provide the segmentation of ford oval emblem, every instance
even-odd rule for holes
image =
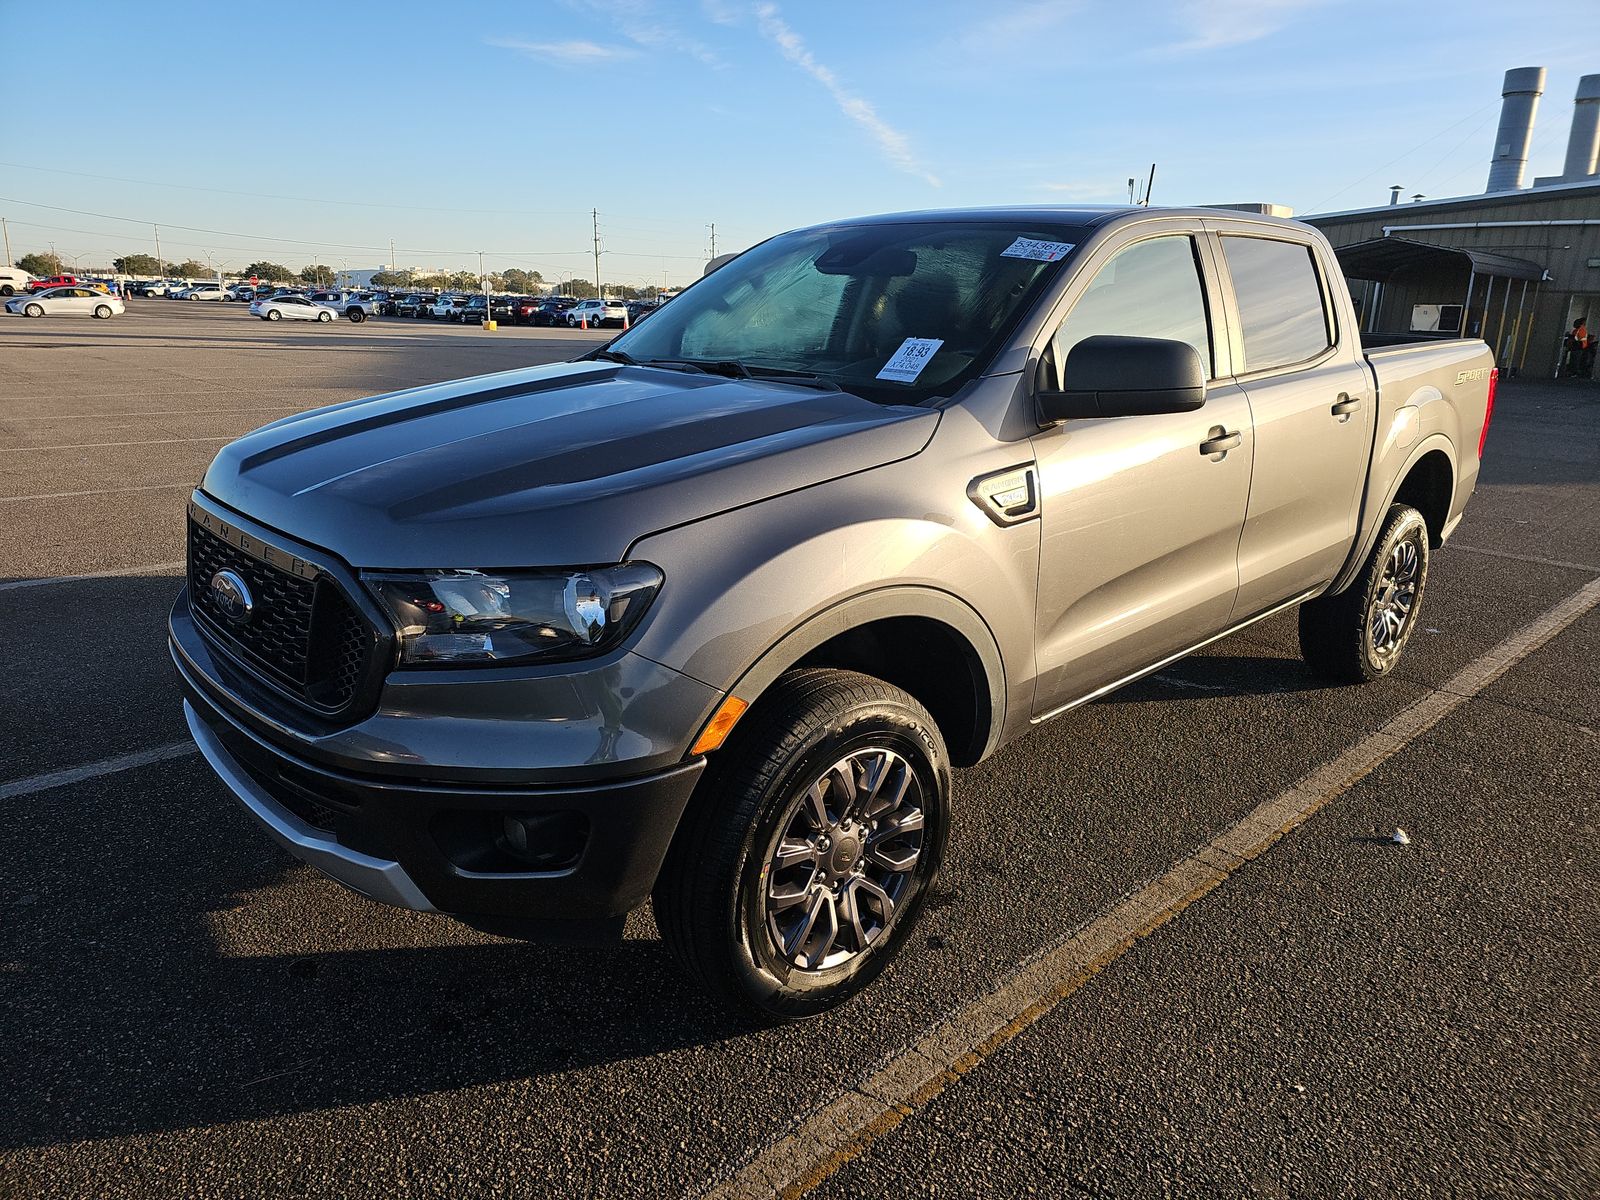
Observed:
[[[233,570],[224,569],[216,572],[211,578],[208,589],[211,600],[224,617],[237,624],[242,624],[250,618],[253,610],[253,599],[245,580]]]

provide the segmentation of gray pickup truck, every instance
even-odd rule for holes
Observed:
[[[942,864],[952,814],[952,767],[974,764],[1024,732],[1259,619],[1297,605],[1303,656],[1320,676],[1357,683],[1391,672],[1417,623],[1431,552],[1452,533],[1475,486],[1496,378],[1480,340],[1412,342],[1364,351],[1334,253],[1318,231],[1298,223],[1207,210],[1007,208],[870,217],[775,236],[709,274],[645,322],[577,361],[413,389],[307,412],[261,428],[221,450],[188,504],[188,580],[169,621],[192,736],[225,785],[289,852],[366,896],[517,936],[568,922],[619,922],[649,896],[667,945],[726,1004],[769,1020],[818,1014],[864,988],[904,944]]]

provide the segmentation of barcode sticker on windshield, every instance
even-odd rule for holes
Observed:
[[[1002,251],[1002,256],[1040,261],[1057,261],[1073,249],[1075,244],[1031,239],[1019,236],[1006,250]]]
[[[931,358],[942,344],[942,339],[918,338],[906,338],[875,378],[908,383],[912,383],[917,379]]]

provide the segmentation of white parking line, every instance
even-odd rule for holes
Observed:
[[[1600,574],[1600,565],[1596,565],[1524,555],[1506,551],[1460,544],[1452,542],[1447,545],[1448,550],[1458,550],[1470,554],[1475,554],[1499,558],[1507,560]]]
[[[80,497],[152,491],[157,490],[191,489],[195,486],[193,482],[159,485],[145,485],[116,488],[73,491],[12,496],[0,496],[0,502],[17,502],[47,499]]]
[[[79,581],[142,575],[163,575],[175,570],[181,570],[187,565],[182,559],[169,562],[57,577],[47,577],[0,582],[0,592],[12,590],[70,583]]]
[[[245,408],[198,410],[133,410],[123,411],[111,410],[83,413],[57,413],[29,416],[7,415],[5,421],[63,420],[70,419],[121,419],[159,416],[230,415],[247,415],[252,412],[269,411],[299,410],[316,406],[294,405],[258,405]]]
[[[138,767],[187,756],[198,751],[193,741],[185,740],[145,750],[113,757],[75,767],[42,774],[8,783],[0,784],[0,801],[33,794]]]
[[[1463,668],[1446,683],[1271,801],[1265,802],[1170,869],[1016,971],[993,992],[952,1013],[924,1037],[803,1119],[794,1130],[760,1151],[736,1173],[705,1194],[723,1200],[803,1196],[1075,992],[1096,973],[1283,837],[1600,603],[1600,579],[1596,579]]]
[[[70,444],[9,447],[0,447],[0,453],[10,453],[31,451],[70,450],[89,448],[106,448],[173,444],[222,442],[235,440],[238,435],[228,435],[219,437],[154,439],[144,440]]]

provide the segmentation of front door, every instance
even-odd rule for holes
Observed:
[[[1238,543],[1248,500],[1254,443],[1248,401],[1237,384],[1212,378],[1205,404],[1194,412],[1068,421],[1033,438],[1041,482],[1041,556],[1036,632],[1039,677],[1033,712],[1040,717],[1200,641],[1227,626],[1238,588]],[[1056,363],[1064,364],[1070,347],[1091,335],[1110,334],[1176,339],[1195,346],[1215,377],[1217,360],[1197,247],[1187,234],[1142,239],[1120,250],[1098,270],[1051,340]],[[1220,451],[1201,448],[1238,434],[1238,443]]]

